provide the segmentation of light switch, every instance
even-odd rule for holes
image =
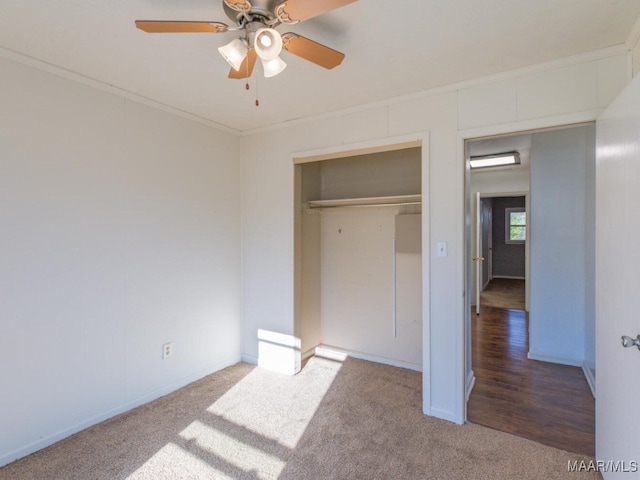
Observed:
[[[446,257],[448,256],[447,247],[447,243],[445,242],[438,242],[437,245],[437,256],[440,257]]]

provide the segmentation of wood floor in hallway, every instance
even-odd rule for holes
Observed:
[[[467,417],[470,422],[486,426],[571,452],[595,456],[595,402],[581,368],[531,360],[527,359],[528,341],[527,313],[523,310],[514,310],[484,307],[479,315],[472,318],[472,366],[476,379],[468,404]]]

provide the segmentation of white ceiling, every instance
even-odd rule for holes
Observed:
[[[280,32],[294,31],[347,54],[344,63],[331,72],[285,52],[281,56],[290,65],[281,75],[270,79],[255,74],[251,81],[252,90],[246,91],[244,81],[227,79],[228,67],[216,50],[237,34],[147,34],[134,27],[135,19],[228,21],[219,0],[0,0],[0,47],[53,65],[239,131],[251,129],[372,102],[624,43],[640,11],[640,0],[404,0],[398,3],[387,0],[362,0],[292,27],[279,27]],[[254,106],[256,90],[261,104]]]

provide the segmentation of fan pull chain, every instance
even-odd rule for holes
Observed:
[[[249,78],[250,80],[249,71],[249,65],[248,56],[246,60],[245,58],[246,77],[247,79],[245,86],[246,90],[248,90],[250,89]]]
[[[258,96],[259,90],[258,85],[259,87],[259,83],[258,79],[259,75],[256,75],[255,80],[255,90],[256,94],[255,105],[257,107],[259,107],[259,101]]]

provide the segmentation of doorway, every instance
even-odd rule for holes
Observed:
[[[594,207],[595,131],[593,124],[575,127],[523,133],[507,136],[468,140],[466,144],[467,159],[480,149],[501,149],[490,153],[522,149],[520,165],[484,170],[478,180],[467,168],[467,210],[469,217],[475,209],[473,192],[481,192],[476,197],[500,198],[505,193],[525,193],[523,210],[526,214],[525,268],[526,308],[502,308],[479,304],[478,315],[472,314],[471,301],[467,302],[467,322],[468,373],[467,416],[468,420],[574,452],[594,455],[595,406],[586,371],[595,370],[593,332],[595,323],[589,295],[595,279],[588,268],[594,261],[595,211]],[[473,256],[485,257],[486,253],[474,248],[474,238],[469,231],[466,236],[468,262],[468,284],[485,280],[471,264]],[[567,346],[555,340],[560,331],[572,332],[566,338],[574,338],[577,345]],[[508,225],[509,207],[505,207],[506,214],[497,214]],[[574,312],[559,319],[557,312]],[[571,285],[571,290],[563,289],[562,285]]]
[[[475,192],[476,219],[472,235],[475,246],[473,281],[475,294],[472,301],[476,314],[480,314],[481,306],[511,309],[527,310],[527,242],[527,204],[528,190],[523,192],[506,194],[479,192]],[[476,189],[476,172],[471,171],[471,189]]]

